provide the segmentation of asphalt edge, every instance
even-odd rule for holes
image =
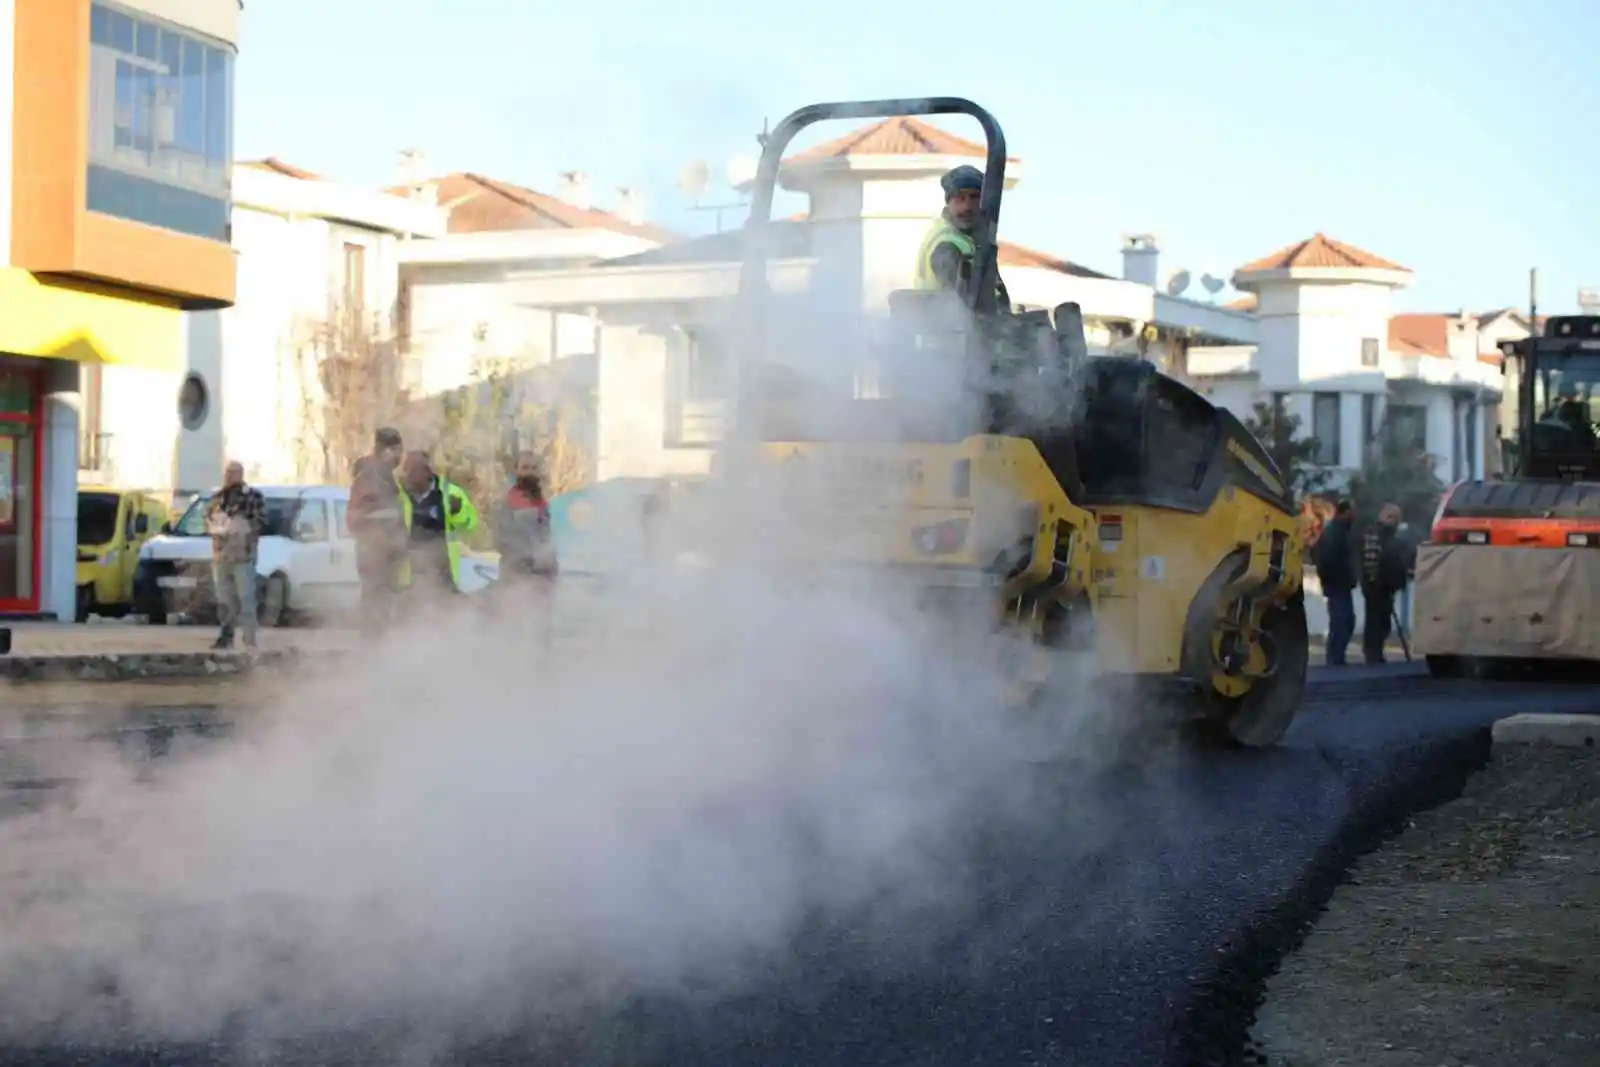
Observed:
[[[1490,762],[1493,746],[1490,727],[1384,754],[1375,790],[1357,802],[1329,841],[1325,842],[1295,884],[1275,905],[1248,921],[1243,930],[1221,951],[1207,974],[1194,984],[1199,993],[1180,1013],[1176,1062],[1189,1067],[1241,1067],[1268,1063],[1250,1035],[1265,997],[1267,982],[1305,941],[1340,886],[1349,882],[1355,862],[1404,831],[1411,817],[1460,797],[1469,779]],[[1352,792],[1358,794],[1362,786],[1353,783]]]

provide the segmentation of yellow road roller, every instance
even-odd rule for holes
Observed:
[[[1283,736],[1303,699],[1308,654],[1299,509],[1274,461],[1239,420],[1145,360],[1088,355],[1079,305],[1015,312],[997,294],[997,231],[1007,159],[1005,137],[993,115],[968,99],[943,98],[814,104],[791,113],[766,137],[753,189],[732,336],[736,379],[721,469],[763,485],[802,484],[824,506],[818,552],[908,575],[923,585],[984,599],[1000,627],[1029,650],[1017,662],[1012,699],[1052,702],[1051,666],[1087,653],[1099,674],[1161,683],[1162,701],[1205,735],[1239,746],[1271,746]],[[770,213],[783,153],[797,132],[819,121],[942,114],[971,116],[985,131],[987,150],[970,278],[956,291],[893,291],[881,321],[857,329],[795,318],[820,308],[814,280],[807,296],[783,291],[772,253],[779,245]],[[840,376],[836,348],[855,344],[869,375]]]

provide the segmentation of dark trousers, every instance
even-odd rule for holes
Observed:
[[[1348,646],[1354,634],[1355,622],[1353,591],[1349,589],[1329,589],[1324,591],[1328,609],[1329,627],[1326,649],[1326,662],[1330,665],[1345,665]]]
[[[1369,663],[1384,663],[1384,647],[1390,635],[1395,598],[1393,591],[1378,589],[1364,589],[1365,615],[1362,646],[1365,660]]]

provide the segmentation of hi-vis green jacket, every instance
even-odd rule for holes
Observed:
[[[941,213],[930,226],[919,249],[914,276],[914,287],[921,290],[957,289],[966,284],[976,256],[976,244],[972,236],[953,225],[947,214]],[[996,305],[1002,308],[1009,306],[1008,296],[997,271],[996,278]]]
[[[950,244],[965,263],[970,265],[975,256],[976,246],[971,236],[955,227],[946,215],[942,213],[933,221],[919,248],[914,280],[915,288],[922,290],[933,290],[954,285],[956,278],[941,277],[935,266],[935,254],[941,245]]]
[[[445,538],[452,580],[457,589],[461,589],[462,538],[476,529],[480,522],[479,513],[467,493],[459,486],[439,475],[437,483],[444,510]],[[413,527],[414,505],[411,495],[397,481],[398,499],[405,530],[408,536]],[[401,560],[398,578],[399,587],[406,588],[414,579],[411,563],[408,555]]]

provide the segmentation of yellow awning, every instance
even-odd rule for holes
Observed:
[[[162,303],[158,297],[137,298],[51,284],[20,268],[0,267],[0,354],[16,355],[125,366],[180,373],[186,364],[182,313],[174,303]]]

